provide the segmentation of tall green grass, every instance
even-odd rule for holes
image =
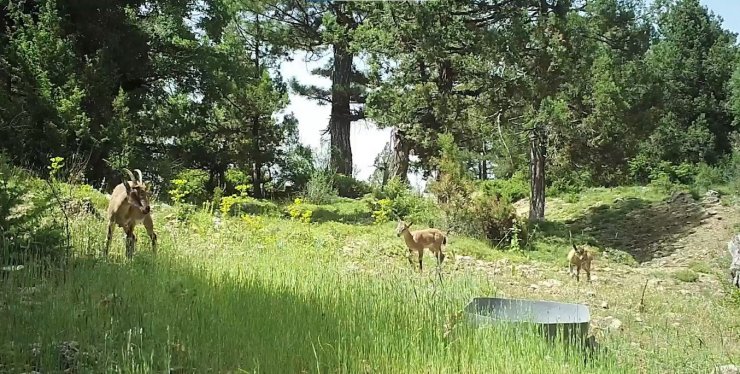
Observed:
[[[229,220],[221,230],[199,235],[186,226],[158,224],[161,253],[152,256],[147,238],[141,231],[134,261],[124,260],[122,235],[117,231],[110,259],[101,259],[94,254],[104,243],[104,223],[92,219],[76,221],[73,234],[78,256],[66,271],[29,266],[1,283],[0,360],[6,370],[59,370],[58,344],[74,341],[80,346],[75,363],[84,372],[159,372],[176,369],[188,372],[362,372],[548,372],[566,370],[570,372],[625,372],[611,356],[603,356],[585,365],[581,356],[556,344],[549,344],[535,334],[498,328],[474,329],[459,319],[459,311],[472,297],[496,293],[492,282],[469,275],[449,278],[440,284],[433,271],[418,276],[402,258],[385,262],[385,266],[355,271],[339,253],[355,227],[338,224],[317,226],[277,220],[248,225],[238,220]],[[373,234],[381,235],[392,228],[375,227]],[[366,247],[365,256],[377,255],[375,248]]]

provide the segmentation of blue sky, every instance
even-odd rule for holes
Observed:
[[[373,163],[376,156],[383,148],[389,139],[390,129],[378,130],[371,121],[361,121],[353,124],[351,135],[351,141],[353,160],[358,178],[367,179],[374,170]],[[320,146],[322,130],[326,128],[329,119],[330,111],[329,106],[320,106],[302,97],[290,94],[291,103],[285,111],[294,113],[299,122],[299,129],[301,142],[316,149]],[[283,63],[281,70],[283,77],[287,79],[294,77],[304,84],[313,84],[325,87],[329,87],[330,81],[310,74],[311,70],[325,63],[327,59],[317,62],[305,63],[303,54],[298,54],[292,62]],[[734,0],[701,0],[702,4],[706,6],[717,15],[724,19],[724,27],[736,33],[740,33],[740,1]],[[411,182],[418,187],[422,187],[424,183],[419,176],[410,176]]]

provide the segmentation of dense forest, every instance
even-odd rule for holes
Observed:
[[[175,180],[186,180],[195,203],[248,184],[252,197],[280,197],[304,191],[312,179],[331,180],[342,196],[364,191],[367,183],[354,180],[349,128],[364,118],[381,128],[392,128],[393,139],[378,157],[374,183],[384,184],[395,177],[403,181],[412,169],[437,182],[437,196],[444,200],[445,181],[454,173],[471,180],[514,180],[531,199],[530,221],[544,218],[545,191],[577,191],[583,187],[643,184],[652,182],[693,183],[696,178],[726,179],[733,169],[732,154],[740,111],[740,68],[735,34],[724,29],[719,18],[695,0],[645,2],[638,0],[555,0],[375,2],[335,2],[210,0],[100,1],[10,0],[0,11],[0,79],[0,149],[13,164],[44,171],[52,157],[64,157],[72,178],[109,191],[120,179],[122,168],[141,168],[161,198],[167,199]],[[332,108],[326,131],[330,140],[326,159],[299,143],[297,121],[286,109],[290,91]],[[330,90],[283,79],[278,66],[298,51],[317,58],[328,57],[328,64],[312,72],[331,79]],[[456,166],[444,169],[444,145],[454,150]]]

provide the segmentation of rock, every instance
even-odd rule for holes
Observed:
[[[609,309],[609,307],[608,302],[605,301],[601,303],[601,308],[605,309]]]
[[[622,322],[618,319],[612,316],[607,316],[602,319],[602,321],[604,325],[603,326],[607,332],[613,332],[621,329],[622,325]]]
[[[79,351],[79,344],[75,341],[70,341],[68,342],[63,342],[59,344],[58,349],[59,360],[60,368],[65,371],[75,368],[77,363],[77,359]]]
[[[740,374],[740,369],[737,365],[727,364],[729,365],[725,365],[717,366],[714,371],[715,374]]]
[[[707,191],[702,201],[705,204],[711,205],[714,204],[718,204],[720,201],[720,196],[719,192],[712,190],[708,190],[710,191]]]
[[[459,262],[464,262],[473,261],[473,259],[471,256],[459,255],[460,256],[456,256],[456,261]]]
[[[719,213],[717,211],[713,210],[708,210],[706,213],[706,215],[712,217],[710,216],[715,216]]]
[[[635,322],[641,323],[645,321],[641,318],[643,317],[638,317],[640,316],[636,317],[635,318]]]

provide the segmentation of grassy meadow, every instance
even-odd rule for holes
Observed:
[[[108,260],[96,254],[105,245],[105,221],[90,215],[71,216],[71,236],[74,255],[64,270],[28,263],[23,270],[4,272],[0,287],[0,372],[59,371],[71,368],[83,372],[368,373],[668,373],[705,373],[717,365],[740,360],[740,311],[737,293],[726,291],[718,294],[696,282],[685,293],[679,289],[686,284],[660,269],[653,273],[607,258],[596,258],[593,284],[579,284],[567,277],[564,257],[568,247],[564,239],[542,232],[533,246],[537,251],[499,251],[475,239],[451,236],[441,284],[431,255],[426,254],[424,273],[415,272],[406,260],[404,242],[394,234],[394,223],[371,224],[368,211],[361,203],[344,201],[337,207],[325,206],[329,219],[308,223],[270,215],[227,218],[215,223],[212,215],[199,210],[184,223],[174,219],[176,209],[158,204],[153,208],[160,253],[153,255],[143,227],[137,227],[137,251],[132,261],[125,260],[123,231],[117,230]],[[530,331],[503,327],[475,329],[462,321],[460,311],[473,297],[494,295],[589,303],[594,321],[607,315],[621,319],[621,327],[609,332],[595,324],[592,331],[603,350],[585,363],[581,352],[546,342]],[[652,282],[642,312],[635,306],[646,281]],[[559,219],[566,220],[586,211],[559,207]],[[695,264],[694,269],[718,275],[724,270]],[[542,285],[542,279],[557,285]]]

